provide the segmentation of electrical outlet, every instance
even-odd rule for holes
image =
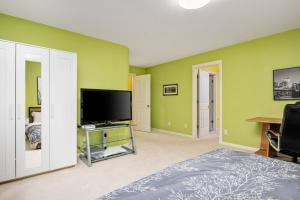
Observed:
[[[188,126],[186,122],[184,125],[184,128],[187,128]]]
[[[167,125],[170,127],[171,126],[171,122],[169,121]]]
[[[229,133],[227,129],[224,129],[224,135],[228,135]]]

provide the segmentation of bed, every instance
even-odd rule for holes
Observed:
[[[296,164],[251,154],[225,149],[218,149],[208,153],[183,162],[178,163],[147,177],[132,183],[124,187],[97,199],[100,200],[188,200],[209,199],[213,200],[228,199],[242,199],[256,200],[263,199],[300,199],[300,166]]]
[[[29,107],[28,114],[29,112],[29,123],[26,125],[25,130],[25,134],[28,140],[30,150],[31,149],[40,149],[41,147],[41,108],[39,107]]]

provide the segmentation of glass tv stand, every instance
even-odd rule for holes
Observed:
[[[109,124],[111,125],[95,126],[82,126],[81,128],[85,134],[85,138],[84,147],[80,148],[80,150],[82,153],[79,158],[90,167],[92,166],[92,163],[105,160],[112,158],[130,154],[136,154],[136,148],[135,144],[133,127],[129,124]],[[109,133],[108,129],[109,130],[116,129],[120,129],[123,128],[129,128],[129,136],[125,137],[124,136],[120,137],[116,137],[116,139],[108,141],[108,134],[115,134],[113,133]],[[91,145],[90,139],[92,134],[96,134],[96,133],[100,134],[101,140],[100,144],[96,145]],[[109,144],[126,142],[127,140],[129,145],[117,145],[113,146]]]

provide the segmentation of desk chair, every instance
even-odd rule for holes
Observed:
[[[278,152],[291,156],[293,158],[293,162],[297,163],[297,158],[300,157],[300,102],[295,103],[297,104],[287,104],[284,109],[284,112],[282,124],[280,128],[279,132],[277,132],[273,130],[267,130],[266,134],[270,144],[272,148]]]

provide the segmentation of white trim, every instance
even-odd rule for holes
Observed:
[[[161,133],[174,135],[188,138],[192,139],[195,138],[191,135],[185,134],[186,133],[175,132],[167,130],[162,129],[152,128],[151,131],[153,133]]]
[[[223,142],[223,141],[219,144],[226,146],[233,147],[239,149],[248,151],[253,152],[255,152],[259,150],[259,148],[256,148],[247,146],[241,145],[231,143]]]
[[[197,86],[197,75],[200,68],[201,68],[218,65],[219,67],[219,72],[220,98],[220,120],[219,143],[220,145],[223,141],[222,135],[223,129],[223,96],[222,87],[223,83],[222,78],[222,71],[223,67],[222,60],[216,60],[218,61],[206,62],[208,63],[197,64],[192,66],[192,136],[195,138],[197,138],[197,118],[198,120],[197,113],[197,93],[198,95]]]

